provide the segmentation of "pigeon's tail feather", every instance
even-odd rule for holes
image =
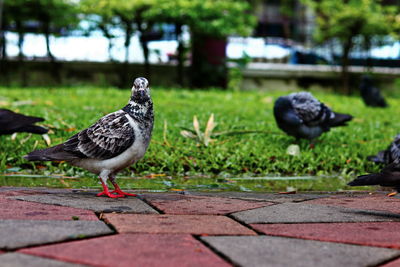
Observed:
[[[27,132],[37,134],[44,134],[48,132],[48,129],[44,128],[40,126],[32,125],[26,125],[22,127],[21,127],[15,131],[20,132]]]
[[[382,174],[380,173],[376,173],[372,174],[364,175],[359,176],[355,179],[347,184],[350,186],[355,186],[374,185],[378,185],[381,183],[382,179]]]
[[[346,123],[354,118],[350,115],[349,114],[345,114],[339,113],[334,112],[335,116],[329,122],[331,127],[341,126],[345,126],[347,125]]]
[[[75,159],[79,158],[77,156],[73,154],[63,150],[63,144],[61,144],[56,146],[44,149],[38,150],[33,151],[23,157],[29,161],[62,161],[66,160],[66,161]]]

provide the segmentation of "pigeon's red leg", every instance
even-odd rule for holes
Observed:
[[[97,194],[97,196],[100,196],[105,195],[111,198],[117,198],[124,197],[124,195],[123,194],[119,194],[115,195],[111,193],[113,192],[109,192],[109,190],[106,184],[105,184],[101,178],[100,179],[100,180],[102,184],[103,190],[102,192]]]
[[[116,180],[110,179],[115,189],[116,190],[114,190],[110,193],[116,193],[121,195],[132,196],[138,196],[135,194],[127,193],[122,191],[119,186],[115,181]]]

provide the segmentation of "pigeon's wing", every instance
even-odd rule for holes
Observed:
[[[123,111],[117,111],[102,118],[92,126],[71,137],[68,141],[64,143],[63,148],[66,151],[74,154],[82,158],[107,159],[115,157],[122,153],[134,143],[135,137],[134,129],[132,127],[127,117],[128,115]]]
[[[295,111],[303,121],[305,125],[310,126],[319,126],[324,127],[325,123],[328,131],[329,126],[326,122],[334,115],[330,108],[326,106],[314,97],[310,93],[306,92],[300,92],[289,95],[291,99],[292,105]]]
[[[391,163],[394,162],[398,164],[400,164],[400,134],[396,136],[393,141],[390,145],[386,154],[386,158],[387,163]]]

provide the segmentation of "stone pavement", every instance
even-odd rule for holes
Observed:
[[[351,266],[380,266],[391,267],[400,266],[400,197],[387,197],[384,193],[352,192],[343,193],[299,194],[250,193],[236,192],[207,193],[197,192],[139,193],[139,197],[128,197],[121,199],[111,199],[104,197],[96,197],[94,191],[35,188],[0,187],[0,266],[168,266]]]

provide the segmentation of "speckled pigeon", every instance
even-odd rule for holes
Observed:
[[[379,151],[377,155],[367,157],[368,160],[378,163],[382,163],[386,165],[388,165],[394,162],[400,163],[400,134],[398,134],[394,139],[392,143],[390,144],[386,150]]]
[[[39,134],[44,134],[48,132],[48,130],[40,126],[34,125],[35,123],[44,121],[44,119],[39,117],[27,116],[22,114],[16,113],[7,109],[0,109],[0,135],[10,134],[18,132],[25,132]]]
[[[302,138],[312,140],[316,138],[325,132],[329,131],[331,127],[348,125],[345,123],[349,121],[353,118],[351,115],[338,113],[333,111],[328,107],[319,101],[309,92],[299,92],[280,97],[275,101],[274,108],[274,114],[278,127],[289,135],[293,136],[297,139]]]
[[[76,134],[63,143],[50,148],[34,151],[25,156],[26,159],[32,161],[65,161],[72,165],[80,167],[98,175],[103,187],[103,191],[96,196],[106,195],[111,198],[115,198],[136,195],[123,192],[116,182],[116,174],[121,170],[131,165],[143,157],[146,151],[150,141],[154,122],[153,105],[150,94],[149,83],[145,78],[137,78],[134,82],[130,99],[127,105],[118,111],[109,114],[103,117],[90,127]],[[109,178],[115,189],[114,191],[109,192],[107,184]]]
[[[360,89],[360,93],[365,105],[373,107],[387,107],[388,105],[386,101],[378,88],[374,86],[373,81],[370,76],[364,75],[361,79]]]

